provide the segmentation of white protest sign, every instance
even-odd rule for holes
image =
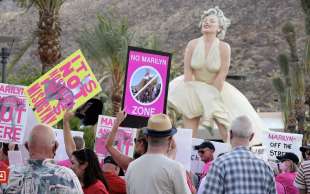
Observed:
[[[191,164],[191,171],[195,173],[200,173],[204,165],[204,162],[200,160],[197,150],[194,149],[195,146],[199,145],[203,142],[205,141],[205,140],[197,138],[192,138],[192,145]],[[220,154],[229,152],[231,150],[231,146],[229,144],[220,142],[210,141],[214,146],[215,147],[214,158],[214,159]]]
[[[186,170],[190,171],[191,167],[191,160],[192,142],[192,129],[187,129],[179,128],[178,127],[177,132],[174,136],[174,137],[176,144],[176,161],[179,161],[184,166]]]
[[[115,118],[109,116],[99,115],[98,120],[96,134],[95,152],[97,153],[99,159],[102,160],[105,156],[109,155],[109,154],[105,147],[106,141],[115,120]],[[115,140],[114,139],[115,146],[120,152],[128,156],[133,156],[134,148],[134,139],[136,135],[136,129],[130,128],[119,127],[117,133]]]
[[[9,161],[10,166],[15,165],[24,165],[23,159],[22,156],[21,151],[8,151],[8,155]]]
[[[264,131],[263,134],[262,145],[266,148],[266,152],[268,159],[272,160],[276,160],[276,157],[284,155],[286,152],[290,152],[295,153],[301,160],[301,153],[299,149],[302,145],[302,140],[303,136],[301,134],[285,133],[280,132]]]
[[[59,145],[56,151],[56,154],[54,158],[56,161],[67,160],[68,158],[68,156],[66,152],[64,141],[64,137],[63,130],[59,129],[54,129],[55,134],[56,138],[57,141]],[[72,137],[78,136],[83,138],[84,132],[80,131],[71,131]]]
[[[24,137],[26,125],[27,117],[27,113],[29,109],[29,106],[26,100],[24,93],[24,86],[11,85],[0,83],[0,142],[13,143],[18,144],[22,144]]]
[[[265,161],[269,160],[268,159],[266,152],[266,148],[263,146],[253,146],[252,148],[251,146],[251,151],[256,157],[261,159]]]

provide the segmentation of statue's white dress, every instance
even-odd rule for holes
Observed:
[[[255,136],[251,143],[253,145],[261,143],[262,131],[267,129],[263,124],[263,122],[245,96],[237,89],[226,81],[221,92],[212,85],[209,84],[214,78],[220,69],[221,64],[220,57],[220,50],[219,48],[220,40],[216,38],[212,44],[208,56],[205,56],[205,47],[203,37],[200,37],[192,55],[191,64],[195,77],[194,81],[190,81],[184,82],[184,78],[183,75],[178,77],[170,82],[169,87],[168,100],[169,106],[172,106],[175,110],[188,118],[200,117],[203,124],[213,128],[215,124],[214,119],[215,119],[229,129],[230,124],[233,119],[241,115],[245,115],[249,117],[255,130]]]

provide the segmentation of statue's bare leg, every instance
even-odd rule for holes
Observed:
[[[217,127],[218,125],[219,132],[221,137],[224,142],[227,142],[228,134],[227,128],[222,124],[218,121],[216,120],[215,120]]]
[[[192,137],[195,138],[197,137],[198,130],[200,119],[200,117],[190,118],[192,119],[186,118],[188,117],[183,116],[183,120],[184,128],[191,129],[193,130]]]

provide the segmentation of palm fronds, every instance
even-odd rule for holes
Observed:
[[[33,6],[37,7],[40,10],[47,10],[53,12],[58,12],[65,0],[18,0],[17,3],[22,7],[24,7],[28,9]]]

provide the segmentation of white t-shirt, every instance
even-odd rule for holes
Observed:
[[[199,188],[196,194],[203,194],[203,193],[205,189],[206,180],[206,176],[204,177],[203,177],[200,183]]]
[[[170,159],[162,154],[145,154],[134,161],[130,163],[125,176],[126,182],[126,186],[127,194],[191,194],[188,186],[186,180],[186,175],[185,171],[183,167],[180,163]]]

